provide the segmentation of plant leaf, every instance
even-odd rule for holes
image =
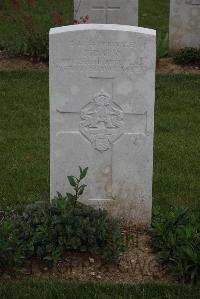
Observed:
[[[88,186],[86,185],[81,185],[78,192],[78,196],[82,195],[84,191],[84,189]]]
[[[74,200],[75,198],[75,196],[74,195],[70,193],[66,193],[67,196],[69,200]]]
[[[82,170],[81,166],[80,168],[81,174],[80,173],[80,178],[81,180],[86,177],[88,169],[88,167]]]
[[[69,182],[71,186],[76,187],[76,184],[75,177],[71,176],[69,176],[67,177]]]

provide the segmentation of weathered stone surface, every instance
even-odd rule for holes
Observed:
[[[156,42],[155,31],[147,29],[129,26],[89,24],[87,25],[77,25],[50,29],[50,86],[51,152],[51,199],[55,196],[57,191],[64,194],[70,187],[67,183],[67,175],[78,174],[78,166],[89,167],[88,176],[86,180],[88,187],[82,199],[85,203],[100,207],[105,207],[114,216],[139,225],[147,225],[151,221],[153,150],[155,80]]]
[[[77,21],[83,16],[89,16],[88,22],[91,23],[114,24],[131,25],[138,26],[138,0],[74,0],[74,17]]]
[[[200,47],[200,0],[171,0],[170,7],[170,14],[169,43],[170,51],[176,51],[182,48],[187,47]]]

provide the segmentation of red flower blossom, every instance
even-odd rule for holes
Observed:
[[[18,0],[11,0],[12,5],[16,6],[20,5],[19,4]]]
[[[27,15],[29,16],[25,16],[25,20],[26,24],[30,27],[32,27],[33,23],[33,19],[31,15]]]
[[[59,26],[60,25],[62,24],[62,18],[61,13],[57,13],[57,15],[55,17],[54,21],[55,25]]]
[[[33,2],[32,0],[27,0],[28,5],[31,6],[32,6]]]

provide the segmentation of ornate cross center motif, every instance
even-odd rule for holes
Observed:
[[[72,105],[73,101],[65,103],[63,106],[57,107],[57,112],[66,115],[66,119],[63,123],[63,128],[56,134],[59,135],[68,134],[81,135],[88,141],[91,143],[94,149],[102,153],[109,150],[110,150],[112,156],[113,145],[125,135],[130,140],[130,144],[135,145],[139,142],[140,138],[147,134],[147,112],[143,111],[134,113],[130,107],[123,109],[113,100],[114,96],[114,82],[115,78],[93,77],[88,78],[94,81],[93,82],[92,86],[96,86],[92,93],[88,103],[81,108],[77,107],[75,109]]]
[[[111,148],[112,144],[123,134],[122,128],[124,123],[123,120],[123,112],[121,108],[117,104],[113,102],[111,96],[102,89],[99,93],[95,94],[93,100],[86,105],[86,106],[82,108],[81,113],[80,131],[92,144],[94,148],[102,152],[107,150]]]
[[[105,15],[105,23],[108,23],[109,13],[111,11],[118,11],[120,10],[120,6],[118,4],[114,5],[109,5],[109,0],[105,0],[104,4],[100,5],[102,4],[98,5],[94,5],[91,9],[91,10],[96,11],[103,11]]]

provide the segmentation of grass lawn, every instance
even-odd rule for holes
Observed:
[[[1,142],[0,153],[0,205],[4,207],[8,206],[12,208],[30,202],[49,199],[49,132],[48,89],[48,73],[44,71],[11,71],[0,73],[0,105],[1,109],[0,128],[0,138]],[[154,163],[154,176],[153,189],[154,205],[164,206],[170,204],[189,207],[195,211],[200,211],[200,192],[199,188],[200,176],[200,141],[199,137],[200,125],[199,102],[199,92],[200,76],[184,75],[157,75],[156,95]]]
[[[169,0],[139,0],[139,26],[149,28],[158,29],[158,39],[162,38],[163,39],[168,31],[169,15]],[[17,22],[14,23],[11,19],[4,16],[0,13],[0,48],[6,47],[15,52],[19,52],[23,41],[24,33],[21,18],[19,16]],[[47,0],[33,0],[33,23],[39,31],[48,32],[50,25],[50,21],[53,22],[55,15],[55,0],[51,1]],[[63,15],[63,24],[69,24],[73,22],[73,0],[61,0],[61,11]],[[9,6],[10,1],[4,1],[2,3],[9,8],[9,11],[13,12],[12,4]],[[23,5],[24,11],[28,12],[27,5]],[[19,0],[20,3],[27,3],[23,0]],[[54,17],[48,15],[53,13]]]
[[[148,28],[156,29],[158,32],[159,35],[160,33],[163,37],[167,32],[168,34],[169,24],[169,11],[170,1],[168,0],[139,0],[139,26],[143,27]]]
[[[200,289],[196,287],[192,286],[177,285],[151,284],[128,285],[122,284],[117,285],[107,284],[84,283],[80,283],[53,281],[23,281],[19,282],[15,281],[0,281],[0,299],[29,299],[27,298],[35,299],[75,299],[146,299],[200,299]]]

